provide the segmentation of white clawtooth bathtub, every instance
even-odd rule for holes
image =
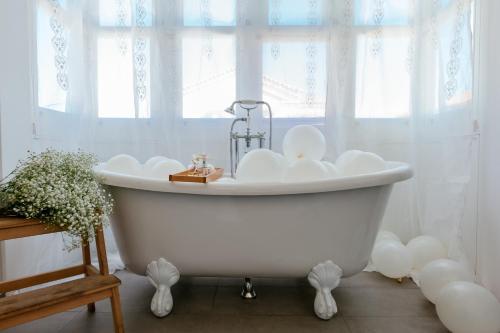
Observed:
[[[291,183],[212,183],[206,184],[172,183],[167,180],[151,179],[97,170],[114,197],[115,211],[112,226],[120,254],[127,268],[138,274],[147,274],[157,290],[151,305],[152,312],[161,317],[168,314],[174,305],[169,289],[179,279],[179,275],[196,276],[257,277],[306,277],[317,292],[313,307],[319,318],[328,319],[338,311],[331,292],[340,282],[340,278],[350,276],[363,270],[368,262],[393,184],[411,178],[412,172],[407,164],[387,161],[387,169],[377,173],[311,182]]]

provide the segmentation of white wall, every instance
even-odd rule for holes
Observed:
[[[500,1],[494,0],[482,0],[481,5],[481,22],[480,59],[478,104],[482,113],[482,137],[480,169],[481,178],[480,185],[480,212],[478,240],[478,273],[480,281],[491,290],[500,298],[500,262],[499,258],[500,250],[500,38],[498,34],[500,30],[500,22],[498,18],[500,14]]]
[[[15,166],[18,160],[26,156],[26,152],[32,147],[32,89],[30,51],[31,21],[29,13],[30,0],[19,0],[13,1],[1,0],[0,5],[0,43],[1,47],[0,58],[0,144],[2,177],[9,173]],[[5,242],[0,246],[2,269],[5,278],[27,274],[37,269],[37,242],[42,242],[42,238],[35,241],[31,239],[16,240]],[[32,265],[16,265],[15,262],[30,262]],[[9,268],[7,273],[5,267]]]
[[[28,5],[29,0],[21,0],[19,1],[0,1],[0,41],[2,45],[0,55],[0,99],[1,103],[0,124],[0,134],[2,158],[0,163],[5,174],[15,166],[18,159],[24,157],[27,151],[31,148],[32,142],[31,133],[32,87],[30,63],[30,24]]]

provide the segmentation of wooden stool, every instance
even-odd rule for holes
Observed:
[[[14,326],[78,307],[86,304],[90,313],[96,311],[94,302],[110,297],[114,322],[115,332],[124,332],[119,293],[119,286],[121,282],[117,277],[109,274],[104,238],[102,229],[96,229],[96,243],[99,265],[99,270],[91,264],[89,244],[82,245],[83,264],[58,270],[8,281],[0,281],[0,294],[83,274],[84,277],[66,282],[6,297],[0,299],[0,329]],[[5,240],[44,234],[65,231],[56,227],[49,227],[38,220],[30,220],[12,217],[0,217],[0,241]]]

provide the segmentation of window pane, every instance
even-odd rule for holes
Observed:
[[[208,1],[204,0],[183,0],[183,8],[184,26],[232,26],[236,25],[235,6],[235,0],[212,0]]]
[[[182,69],[183,91],[183,118],[213,118],[230,117],[223,110],[235,100],[236,92],[236,72],[235,39],[233,36],[206,36],[205,38],[201,37],[187,37],[182,40]]]
[[[58,41],[58,45],[64,49],[63,56],[56,58],[56,54],[53,42],[56,35],[51,25],[52,8],[47,3],[40,3],[37,10],[37,54],[38,96],[38,105],[41,107],[63,112],[65,111],[66,97],[67,95],[66,90],[62,89],[60,84],[67,83],[67,78],[59,77],[60,83],[58,83],[58,76],[65,71],[66,62],[65,57],[67,51],[66,32],[63,30],[56,30],[61,32]],[[54,26],[58,22],[53,22],[54,28],[63,28]],[[60,72],[57,66],[62,69]]]
[[[138,25],[151,26],[153,17],[152,12],[152,0],[99,0],[99,22],[101,26],[121,26],[125,27],[133,25]],[[141,21],[141,25],[137,23]]]
[[[405,25],[409,24],[411,8],[411,0],[356,0],[355,5],[355,23],[358,25],[388,25],[390,26]]]
[[[126,50],[132,50],[132,44],[130,36],[121,36],[118,41],[114,35],[109,37],[100,37],[98,40],[98,68],[97,72],[98,96],[98,113],[99,117],[108,118],[136,118],[135,110],[134,71],[134,56],[130,51],[124,52],[122,46],[126,46]],[[138,97],[138,117],[149,117],[149,82],[146,75],[146,99],[141,101]],[[147,42],[145,48],[144,55],[148,60],[149,56],[149,43]],[[145,70],[146,74],[149,70]]]
[[[263,74],[262,81],[263,99],[271,104],[273,108],[273,116],[278,117],[323,117],[325,113],[326,87],[326,46],[325,42],[289,41],[282,41],[278,43],[267,42],[263,43]],[[279,55],[275,50],[279,46]]]
[[[324,0],[268,0],[268,21],[269,25],[285,25],[283,26],[292,25],[321,25],[323,21],[323,13],[327,12],[324,8]]]
[[[445,97],[446,105],[451,106],[463,104],[472,101],[472,76],[473,78],[472,47],[473,42],[471,39],[473,35],[468,14],[461,28],[459,30],[456,25],[456,9],[452,8],[454,14],[443,17],[438,24],[439,60],[440,65],[438,70],[440,82],[444,82]]]
[[[407,57],[409,38],[408,36],[384,36],[380,42],[383,44],[380,54],[374,55],[372,47],[373,43],[377,42],[373,36],[367,34],[357,37],[356,74],[356,109],[355,114],[357,118],[391,118],[404,117],[409,115],[410,100],[410,76],[408,72],[407,61]]]

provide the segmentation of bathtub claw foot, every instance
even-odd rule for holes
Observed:
[[[330,319],[333,315],[337,313],[337,305],[332,295],[331,291],[338,286],[343,273],[340,267],[329,260],[316,265],[308,275],[308,280],[312,286],[316,289],[316,294],[314,304],[315,315],[324,320]]]
[[[148,264],[146,273],[149,280],[156,290],[151,302],[151,310],[156,317],[165,317],[170,313],[173,307],[173,298],[170,289],[179,279],[180,275],[178,269],[172,264],[163,258],[159,258],[158,260],[153,261],[149,264]]]

